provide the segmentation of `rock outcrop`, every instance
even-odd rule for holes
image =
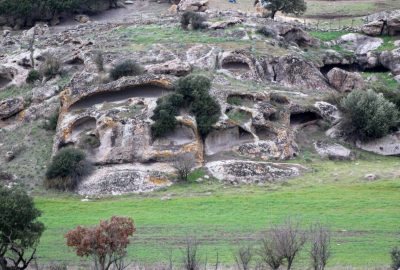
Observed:
[[[23,98],[9,98],[11,99],[7,99],[0,101],[0,119],[6,119],[18,113],[24,109],[24,103],[25,105]]]
[[[272,183],[282,181],[286,179],[300,175],[306,168],[300,165],[292,164],[260,162],[250,161],[229,160],[208,162],[206,166],[209,171],[210,171],[212,176],[228,183],[237,184]]]
[[[397,133],[389,134],[382,138],[373,140],[366,142],[357,141],[356,146],[366,151],[372,152],[380,155],[389,156],[396,156],[400,155],[400,132],[395,132]]]
[[[400,10],[395,10],[393,11],[388,11],[382,12],[368,16],[368,20],[372,20],[372,21],[362,26],[361,31],[366,34],[371,36],[386,35],[393,36],[400,35]]]

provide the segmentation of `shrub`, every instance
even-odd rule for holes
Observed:
[[[53,55],[52,54],[48,54],[45,56],[45,60],[44,63],[42,63],[40,70],[41,75],[46,78],[49,79],[50,79],[61,73],[61,64],[60,60]]]
[[[386,85],[379,83],[373,83],[372,85],[372,89],[377,93],[382,93],[385,98],[389,101],[395,104],[398,110],[400,110],[400,88],[396,89],[391,89],[386,86]]]
[[[104,60],[103,55],[101,51],[96,51],[93,56],[93,60],[96,66],[99,71],[104,71]]]
[[[129,76],[133,76],[140,75],[144,73],[144,71],[143,67],[139,65],[139,64],[132,60],[126,60],[118,64],[112,69],[110,73],[110,77],[114,80],[116,80],[122,77]]]
[[[34,69],[30,70],[26,79],[26,82],[29,83],[33,83],[39,80],[41,80],[42,76],[41,76],[40,72]]]
[[[399,114],[399,113],[394,104],[385,99],[382,94],[377,94],[371,90],[366,91],[356,90],[352,92],[345,98],[341,102],[341,107],[347,117],[347,121],[344,130],[349,130],[349,133],[353,134],[364,140],[371,138],[379,138],[388,134],[391,128],[396,126]]]
[[[90,166],[86,159],[85,154],[80,150],[73,148],[63,148],[54,156],[46,172],[45,187],[50,188],[61,190],[71,190],[75,189],[79,182],[82,176],[88,174],[90,170]]]
[[[52,114],[44,123],[43,128],[49,131],[55,131],[57,127],[59,114],[59,110],[58,110]]]
[[[189,108],[196,118],[196,120],[200,134],[204,137],[211,131],[212,125],[218,121],[220,114],[220,107],[218,103],[208,92],[211,86],[211,82],[207,77],[200,75],[189,75],[177,81],[175,88],[175,93],[159,100],[152,119],[155,122],[152,127],[153,137],[161,137],[169,131],[171,131],[176,127],[177,123],[175,118],[179,112],[179,108],[184,107]]]
[[[290,102],[288,98],[288,97],[285,96],[277,93],[271,93],[270,95],[270,99],[273,103],[274,102],[281,104],[288,104]]]
[[[85,149],[91,149],[98,148],[100,145],[101,144],[99,139],[95,136],[86,134],[82,136],[80,140],[79,146]]]
[[[191,171],[195,165],[195,159],[193,155],[189,153],[179,156],[174,159],[173,166],[176,171],[178,175],[179,180],[183,181],[187,181],[188,180],[188,176]]]
[[[204,24],[205,18],[199,14],[195,12],[189,11],[187,11],[183,13],[181,17],[181,27],[186,30],[187,28],[188,30],[189,25],[191,25],[193,30],[205,29],[205,25]]]
[[[257,33],[262,35],[266,37],[276,38],[278,34],[277,33],[276,31],[270,28],[263,26],[265,27],[261,27],[256,30]]]
[[[392,249],[390,253],[391,255],[391,259],[392,263],[391,265],[391,269],[396,270],[400,269],[400,248],[396,247]]]

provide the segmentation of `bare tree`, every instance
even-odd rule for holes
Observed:
[[[199,270],[200,268],[200,261],[198,255],[198,243],[196,239],[193,239],[189,238],[187,239],[186,240],[186,245],[183,256],[183,268],[186,270]]]
[[[268,233],[261,241],[261,246],[259,252],[262,262],[262,264],[269,267],[273,270],[277,270],[282,265],[283,261],[283,255],[279,252],[278,248],[279,244],[278,240],[273,233]]]
[[[310,254],[312,266],[312,269],[317,270],[322,270],[324,269],[331,254],[330,249],[330,244],[331,234],[330,230],[326,227],[319,223],[315,223],[317,224],[312,225],[310,232],[311,247]]]
[[[306,241],[306,236],[304,232],[300,229],[300,225],[299,221],[288,218],[281,227],[273,227],[272,232],[278,240],[278,249],[283,258],[287,260],[287,270],[291,269],[294,260],[296,256],[301,249],[304,245]]]
[[[262,241],[261,256],[265,264],[269,265],[273,269],[278,269],[285,259],[287,263],[287,270],[291,269],[293,264],[294,260],[298,253],[304,245],[306,241],[306,237],[304,232],[300,228],[300,223],[289,218],[281,225],[273,226],[266,236]]]
[[[183,181],[187,181],[189,173],[195,165],[195,160],[192,154],[185,154],[175,158],[173,162],[173,166],[176,170],[178,175],[179,180]]]
[[[237,266],[239,270],[249,270],[250,268],[250,263],[252,259],[253,255],[253,252],[250,246],[246,246],[248,247],[240,247],[237,251],[235,255],[235,259]]]

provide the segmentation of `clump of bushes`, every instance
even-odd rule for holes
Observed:
[[[189,29],[189,25],[191,25],[191,28],[194,30],[204,29],[206,27],[204,23],[205,22],[205,18],[201,15],[195,12],[189,11],[185,11],[181,16],[181,21],[180,19],[181,25],[181,27],[186,30]]]
[[[48,54],[45,56],[45,60],[42,64],[40,68],[40,72],[42,76],[48,79],[50,79],[56,76],[57,75],[61,74],[61,63],[59,59],[52,54]]]
[[[391,267],[391,269],[396,270],[400,269],[400,248],[398,247],[396,247],[392,249],[390,253],[392,262]]]
[[[275,38],[276,38],[278,34],[277,33],[276,31],[270,28],[263,26],[265,27],[259,27],[256,31],[256,33],[260,34],[266,37]]]
[[[155,121],[152,127],[152,132],[154,137],[160,137],[164,135],[168,132],[174,130],[177,124],[175,117],[179,114],[179,108],[188,108],[191,113],[195,116],[199,132],[204,137],[211,131],[212,125],[218,121],[220,114],[220,107],[217,101],[209,94],[209,90],[211,87],[211,82],[207,77],[200,75],[189,75],[177,81],[175,88],[175,93],[169,95],[164,97],[158,101],[152,120]]]
[[[69,147],[65,148],[62,148],[53,158],[50,164],[47,169],[46,174],[45,184],[46,188],[58,189],[63,191],[68,190],[70,191],[75,189],[79,183],[82,177],[86,175],[90,172],[91,167],[89,163],[86,159],[86,155],[81,150]]]
[[[355,135],[362,140],[367,140],[371,138],[379,138],[388,134],[392,127],[396,127],[399,115],[399,113],[395,105],[391,102],[385,99],[382,94],[378,94],[371,90],[365,91],[359,90],[355,90],[341,100],[340,106],[346,115],[347,122],[344,129],[349,131],[348,132]]]
[[[110,77],[114,80],[116,80],[122,77],[129,76],[133,76],[140,75],[144,73],[144,71],[143,67],[136,62],[132,60],[126,60],[118,64],[112,69],[110,73]]]
[[[41,74],[38,70],[33,69],[31,70],[30,70],[26,79],[26,82],[29,83],[33,83],[42,79],[42,75]]]

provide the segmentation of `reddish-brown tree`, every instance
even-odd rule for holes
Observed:
[[[112,266],[119,268],[118,266],[121,265],[121,261],[126,255],[126,249],[129,242],[129,238],[136,230],[132,219],[130,218],[113,216],[110,220],[103,221],[97,226],[89,228],[85,228],[80,226],[68,232],[65,236],[67,240],[67,245],[75,249],[77,255],[81,257],[92,257],[97,270],[109,270]]]

